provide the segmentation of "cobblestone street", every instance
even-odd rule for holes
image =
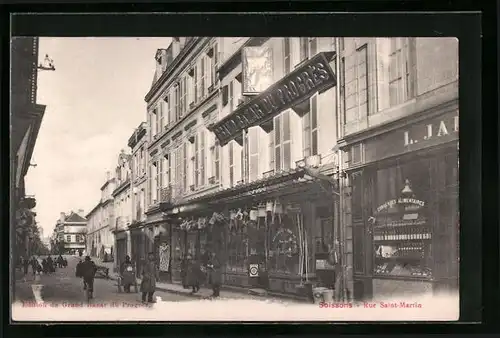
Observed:
[[[50,275],[41,275],[39,283],[43,286],[41,294],[44,301],[51,303],[82,303],[85,299],[85,294],[82,279],[75,277],[75,268],[79,258],[70,256],[66,256],[68,260],[68,267],[57,269],[56,272]],[[119,293],[116,280],[96,278],[94,284],[94,302],[99,303],[118,302],[135,303],[140,302],[140,293]],[[15,300],[24,302],[35,301],[31,285],[34,283],[30,268],[30,273],[27,277],[25,282],[21,279],[16,281]],[[157,291],[154,296],[159,297],[164,301],[187,301],[194,299],[190,297],[162,291]]]

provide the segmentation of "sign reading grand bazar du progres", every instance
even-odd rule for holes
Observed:
[[[263,92],[250,100],[241,106],[231,114],[209,128],[214,132],[222,146],[239,136],[242,131],[248,128],[265,123],[281,112],[302,102],[317,92],[323,91],[336,85],[336,78],[334,73],[329,64],[329,60],[332,58],[333,52],[328,53],[322,52],[308,60]]]

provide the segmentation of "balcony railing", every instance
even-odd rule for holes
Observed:
[[[270,170],[263,173],[263,177],[264,179],[272,177],[275,173],[275,172],[274,168],[273,170]]]

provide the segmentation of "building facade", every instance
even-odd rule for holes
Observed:
[[[74,254],[85,251],[86,247],[87,220],[84,216],[84,212],[81,209],[76,212],[71,211],[67,214],[63,212],[60,213],[60,217],[56,224],[55,229],[56,241],[58,248],[59,254]]]
[[[145,213],[146,209],[147,170],[147,160],[148,156],[147,147],[147,124],[143,121],[135,130],[129,139],[128,144],[131,150],[132,157],[131,178],[131,205],[132,209],[131,218],[131,224],[126,232],[127,237],[127,241],[130,240],[130,250],[128,253],[135,264],[137,271],[140,271],[142,261],[146,258],[145,253],[145,243],[143,230],[143,226],[146,219]]]
[[[324,82],[309,86],[308,78],[302,79],[307,86],[297,97],[273,108],[275,112],[256,124],[242,127],[229,119],[252,111],[247,109],[277,93],[272,92],[273,88],[281,90],[313,65],[327,69],[336,68],[333,58],[334,39],[232,38],[207,38],[175,39],[171,46],[157,54],[172,62],[159,68],[162,72],[146,97],[148,104],[149,158],[148,211],[149,241],[156,250],[166,278],[181,280],[181,261],[189,255],[204,261],[207,252],[215,252],[224,263],[223,283],[239,286],[262,286],[277,292],[300,293],[304,283],[315,279],[314,259],[316,254],[324,254],[333,249],[336,207],[335,194],[338,184],[329,176],[334,172],[335,146],[338,133],[335,82],[332,72],[326,74]],[[262,93],[246,94],[243,82],[256,74],[243,74],[243,51],[248,47],[259,47],[264,57],[254,59],[266,76],[260,83]],[[258,267],[254,274],[261,278],[248,278],[251,266]],[[179,55],[168,56],[169,50],[178,51]],[[239,120],[250,121],[249,115]]]
[[[350,175],[344,196],[346,206],[344,215],[348,244],[350,248],[348,264],[352,269],[349,277],[354,297],[358,299],[374,299],[402,293],[434,293],[444,290],[458,290],[459,211],[458,206],[458,41],[454,38],[344,38],[339,53],[341,69],[340,75],[342,136],[340,147],[346,156],[344,166]]]
[[[101,187],[101,198],[99,202],[87,216],[89,220],[89,227],[87,235],[87,250],[90,255],[106,261],[113,261],[115,248],[114,245],[115,240],[112,232],[115,222],[114,213],[113,192],[116,186],[116,179],[111,176],[111,172],[106,172],[106,181]]]
[[[131,161],[132,155],[126,154],[124,150],[122,150],[118,158],[118,163],[115,170],[116,186],[112,194],[113,197],[114,215],[115,222],[112,231],[114,235],[116,252],[114,256],[115,262],[115,268],[118,268],[130,252],[130,239],[127,235],[128,226],[130,226],[132,221],[131,174]]]
[[[37,103],[37,90],[39,42],[39,38],[21,37],[11,39],[11,98],[10,121],[11,125],[10,142],[10,215],[10,242],[13,249],[11,259],[13,263],[22,255],[29,256],[29,238],[30,234],[27,225],[31,223],[34,215],[30,210],[36,206],[36,201],[33,197],[25,196],[25,177],[30,166],[31,158],[41,123],[46,107]],[[11,264],[12,268],[11,279],[12,286],[15,282],[15,264]],[[14,287],[11,292],[14,293]]]

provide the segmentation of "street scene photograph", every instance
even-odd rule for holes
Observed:
[[[11,318],[15,322],[114,321],[447,321],[459,319],[459,40],[452,37],[15,37],[11,39],[10,173],[10,284]]]

